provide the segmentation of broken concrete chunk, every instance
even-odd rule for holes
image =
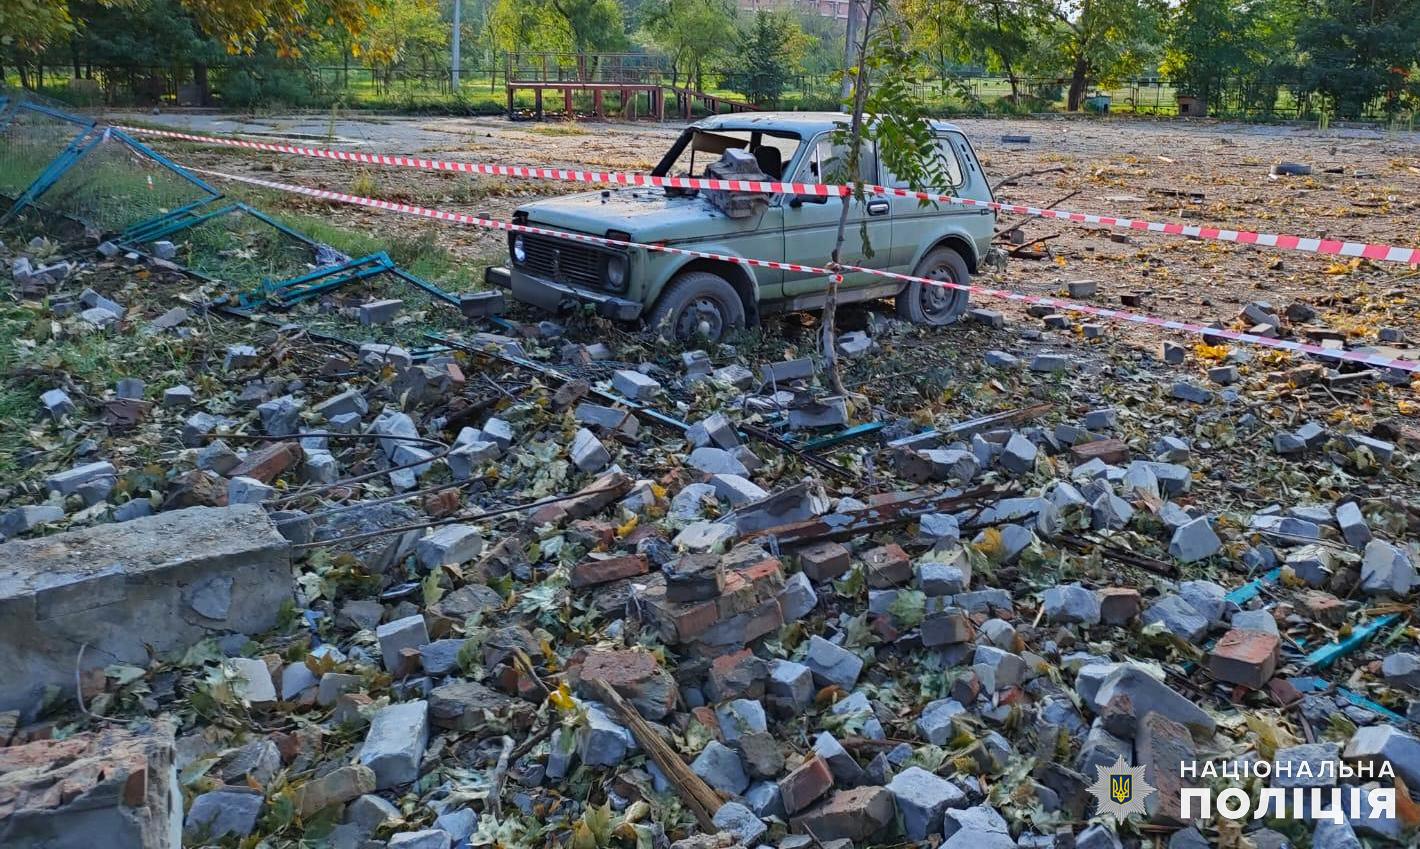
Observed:
[[[863,666],[863,660],[851,652],[816,635],[810,638],[808,649],[803,662],[811,671],[816,679],[824,685],[835,684],[846,690],[851,690],[856,683]]]
[[[1088,697],[1081,692],[1096,713],[1103,713],[1110,704],[1119,700],[1119,704],[1129,706],[1129,712],[1120,722],[1122,729],[1132,734],[1137,727],[1137,721],[1151,710],[1190,728],[1195,736],[1204,739],[1212,737],[1217,725],[1205,710],[1148,674],[1144,669],[1127,664],[1119,664],[1100,682],[1098,690]]]
[[[750,780],[740,756],[735,751],[715,740],[711,740],[690,764],[691,770],[713,788],[734,796],[741,794],[748,786]]]
[[[1045,613],[1048,621],[1056,623],[1093,625],[1099,623],[1101,618],[1101,606],[1099,598],[1095,592],[1077,584],[1068,584],[1047,589],[1044,595]]]
[[[886,786],[895,799],[898,811],[902,818],[904,832],[908,840],[921,841],[942,829],[943,816],[947,809],[965,806],[966,794],[950,782],[917,766],[912,766],[895,776]]]
[[[360,750],[359,762],[375,772],[375,789],[386,789],[411,783],[418,778],[420,765],[428,743],[429,727],[428,702],[419,700],[410,702],[390,705],[374,713],[366,738]]]

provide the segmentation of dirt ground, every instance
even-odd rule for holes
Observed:
[[[1062,169],[1021,179],[997,190],[999,200],[1072,210],[1272,232],[1407,245],[1420,244],[1420,133],[1126,120],[1056,119],[960,120],[995,183],[1021,172]],[[1098,302],[1118,306],[1120,293],[1145,293],[1149,311],[1175,319],[1233,322],[1241,305],[1263,298],[1282,308],[1298,298],[1315,306],[1328,326],[1372,342],[1379,327],[1398,326],[1420,338],[1415,269],[1286,251],[1082,226],[1036,218],[1020,225],[1026,240],[1044,239],[1038,258],[1013,258],[1005,271],[983,274],[985,284],[1039,294],[1062,292],[1067,281],[1089,279],[1099,282]],[[675,123],[513,123],[497,118],[378,117],[334,120],[327,116],[238,119],[211,114],[126,117],[176,128],[332,144],[348,148],[496,163],[648,170],[681,127]],[[357,169],[299,157],[191,147],[180,158],[198,166],[280,174],[282,179],[505,218],[526,199],[576,189],[570,184],[439,175],[396,169]],[[478,263],[499,259],[504,247],[500,235],[440,227],[440,243]],[[1269,165],[1283,161],[1312,165],[1310,177],[1269,177]],[[360,212],[373,232],[389,227],[385,213]],[[1003,135],[1030,135],[1030,144],[1004,144]],[[1154,339],[1133,329],[1119,330],[1142,344]],[[168,151],[187,147],[164,142]]]

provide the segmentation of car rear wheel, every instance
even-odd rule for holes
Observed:
[[[917,324],[933,326],[944,326],[956,323],[969,307],[969,294],[965,290],[917,282],[910,283],[895,299],[899,317]],[[950,248],[941,247],[931,251],[919,262],[913,276],[963,285],[969,281],[969,271],[965,261],[958,252]]]
[[[724,278],[709,272],[694,271],[682,274],[671,282],[655,304],[647,319],[649,329],[666,339],[686,343],[701,339],[713,342],[719,342],[732,331],[745,325],[745,310],[737,292]]]

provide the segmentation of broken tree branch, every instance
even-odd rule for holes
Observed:
[[[718,830],[713,822],[713,816],[723,802],[718,794],[698,776],[622,696],[603,680],[595,679],[590,682],[599,693],[601,699],[615,709],[642,749],[646,751],[675,788],[678,795],[695,816],[701,828],[713,833]]]

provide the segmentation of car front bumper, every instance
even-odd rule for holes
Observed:
[[[553,312],[583,304],[593,304],[600,315],[617,320],[628,321],[638,318],[642,311],[642,303],[557,282],[523,272],[515,268],[491,267],[485,271],[485,281],[488,285],[509,289],[516,300]]]

